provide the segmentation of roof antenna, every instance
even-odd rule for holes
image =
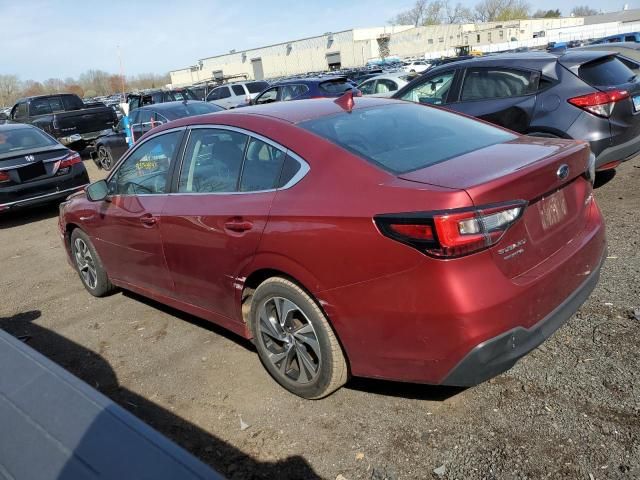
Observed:
[[[354,109],[355,104],[353,96],[353,89],[349,89],[342,95],[333,102],[335,103],[348,113],[352,113],[353,107]]]

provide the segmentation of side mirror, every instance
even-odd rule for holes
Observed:
[[[96,202],[105,200],[108,194],[108,183],[104,180],[100,180],[96,182],[89,185],[86,190],[87,196],[88,199],[93,202]]]

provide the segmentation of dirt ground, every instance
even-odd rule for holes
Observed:
[[[94,299],[83,288],[74,271],[68,266],[57,233],[57,208],[43,208],[0,216],[0,327],[16,335],[31,335],[30,345],[92,385],[230,478],[322,479],[430,479],[635,479],[640,478],[640,321],[634,318],[633,309],[640,309],[640,158],[624,163],[613,178],[600,179],[595,195],[608,221],[609,255],[598,288],[577,314],[562,329],[510,371],[478,387],[465,390],[357,379],[325,400],[305,401],[285,392],[267,375],[250,344],[215,326],[129,293],[119,293],[105,299]],[[86,161],[94,180],[101,174]]]

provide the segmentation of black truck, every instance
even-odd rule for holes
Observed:
[[[43,130],[56,138],[64,145],[76,151],[81,151],[93,142],[102,132],[111,128],[118,120],[115,111],[103,104],[93,104],[87,107],[77,95],[71,94],[54,94],[29,97],[18,100],[11,111],[10,120],[14,122],[31,124]]]

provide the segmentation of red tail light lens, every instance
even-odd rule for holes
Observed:
[[[9,176],[6,172],[2,171],[0,171],[0,183],[11,181]]]
[[[436,212],[377,215],[374,220],[381,233],[388,237],[411,246],[428,255],[439,258],[455,258],[483,250],[497,243],[508,229],[520,218],[526,206],[526,201],[515,201],[507,204],[493,205],[475,208]]]
[[[630,97],[629,93],[625,90],[611,90],[606,92],[596,92],[589,94],[568,99],[568,102],[575,106],[585,110],[593,114],[603,117],[608,118],[611,114],[616,103]]]
[[[60,162],[59,169],[70,167],[75,164],[81,163],[82,161],[80,154],[76,152],[72,152]]]

